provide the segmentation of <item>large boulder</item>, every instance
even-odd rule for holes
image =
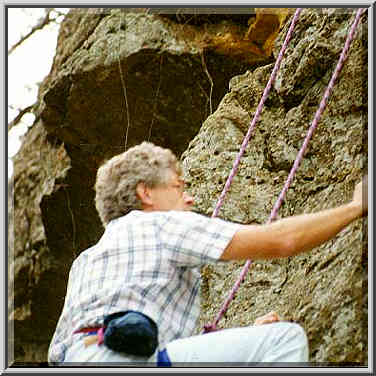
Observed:
[[[229,79],[251,68],[262,65],[273,60],[249,39],[245,43],[249,48],[224,50],[224,38],[237,43],[246,36],[249,26],[247,20],[256,18],[252,8],[241,14],[211,15],[197,22],[170,17],[175,13],[157,9],[126,8],[122,9],[72,9],[63,21],[59,34],[56,53],[51,71],[42,83],[39,91],[35,123],[26,135],[20,151],[14,159],[14,178],[10,185],[14,195],[13,210],[10,216],[9,292],[10,348],[15,351],[9,357],[19,363],[46,362],[47,349],[63,305],[69,268],[77,255],[99,239],[103,229],[95,209],[93,188],[97,168],[106,159],[145,139],[170,148],[180,155],[228,90]]]

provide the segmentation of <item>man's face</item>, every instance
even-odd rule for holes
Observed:
[[[167,184],[155,187],[150,189],[150,194],[153,204],[152,210],[158,211],[179,210],[190,210],[194,203],[193,197],[184,192],[184,181],[174,170],[170,170]]]

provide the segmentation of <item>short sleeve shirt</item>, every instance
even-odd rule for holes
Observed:
[[[81,328],[102,326],[105,315],[121,311],[132,310],[141,312],[153,319],[158,324],[160,348],[172,340],[192,335],[199,317],[200,305],[200,266],[217,261],[220,257],[240,225],[217,218],[210,218],[193,212],[179,211],[153,212],[133,211],[127,215],[116,219],[108,224],[102,237],[98,243],[80,254],[71,267],[63,310],[49,349],[48,362],[64,362],[65,352],[78,337],[73,332]]]

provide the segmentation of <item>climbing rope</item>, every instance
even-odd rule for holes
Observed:
[[[231,171],[215,208],[213,212],[212,217],[216,217],[232,182],[232,181],[236,174],[242,157],[248,144],[256,124],[260,116],[262,109],[271,89],[271,87],[279,70],[281,62],[292,34],[294,28],[298,18],[303,8],[298,8],[295,13],[284,42],[278,56],[272,72],[268,82],[265,88],[261,99],[256,110],[255,114],[250,126],[241,146],[239,153],[234,163]]]
[[[118,55],[117,57],[118,63],[118,67],[120,75],[121,82],[123,93],[125,104],[127,120],[127,125],[126,130],[124,136],[124,150],[127,150],[128,136],[130,125],[130,118],[128,102],[127,91],[125,80],[121,64],[120,53],[121,55],[121,34],[122,18],[120,13],[119,16],[119,29],[118,33],[119,37]],[[126,13],[123,22],[124,20],[125,29],[124,33],[126,36],[126,22],[127,24]]]
[[[366,8],[359,8],[345,43],[335,70],[326,89],[318,109],[315,115],[302,146],[299,152],[282,190],[273,208],[267,223],[269,223],[275,218],[287,191],[297,170],[306,150],[308,144],[316,128],[327,103],[334,86],[335,82],[339,75],[343,67],[345,61],[352,41],[361,16],[366,10]],[[298,8],[296,11],[284,43],[282,47],[270,78],[248,131],[224,188],[214,211],[212,217],[216,216],[223,202],[225,196],[237,171],[242,156],[248,143],[265,101],[269,93],[272,84],[278,71],[280,64],[282,58],[296,22],[302,9]],[[230,303],[233,299],[251,265],[252,261],[248,260],[244,266],[237,281],[226,299],[213,323],[204,325],[204,333],[215,331],[219,321],[227,310]]]

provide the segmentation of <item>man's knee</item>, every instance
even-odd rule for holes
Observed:
[[[286,323],[288,327],[287,326],[287,330],[289,334],[292,338],[295,338],[303,343],[307,343],[307,336],[305,331],[303,327],[300,325],[296,323]]]
[[[298,334],[303,335],[305,335],[305,331],[303,327],[300,324],[292,322],[287,322],[285,323],[289,326],[290,330],[294,331]]]
[[[297,333],[296,335],[300,338],[305,341],[307,341],[307,336],[305,331],[303,327],[300,325],[296,323],[291,323],[292,329]]]
[[[272,324],[266,324],[271,326],[271,331],[272,329],[275,336],[275,344],[280,345],[284,343],[293,343],[299,346],[299,347],[303,347],[308,348],[308,340],[305,331],[302,326],[296,323],[288,322],[279,322]]]
[[[281,349],[281,357],[282,361],[299,362],[307,362],[309,354],[308,341],[307,336],[303,327],[296,323],[286,322],[276,323],[276,336],[274,344],[275,344],[276,348]]]
[[[290,323],[290,327],[289,331],[291,336],[291,341],[294,342],[296,347],[299,348],[303,355],[302,355],[304,359],[307,359],[304,361],[308,361],[308,339],[305,331],[303,327],[298,324],[294,323]]]

